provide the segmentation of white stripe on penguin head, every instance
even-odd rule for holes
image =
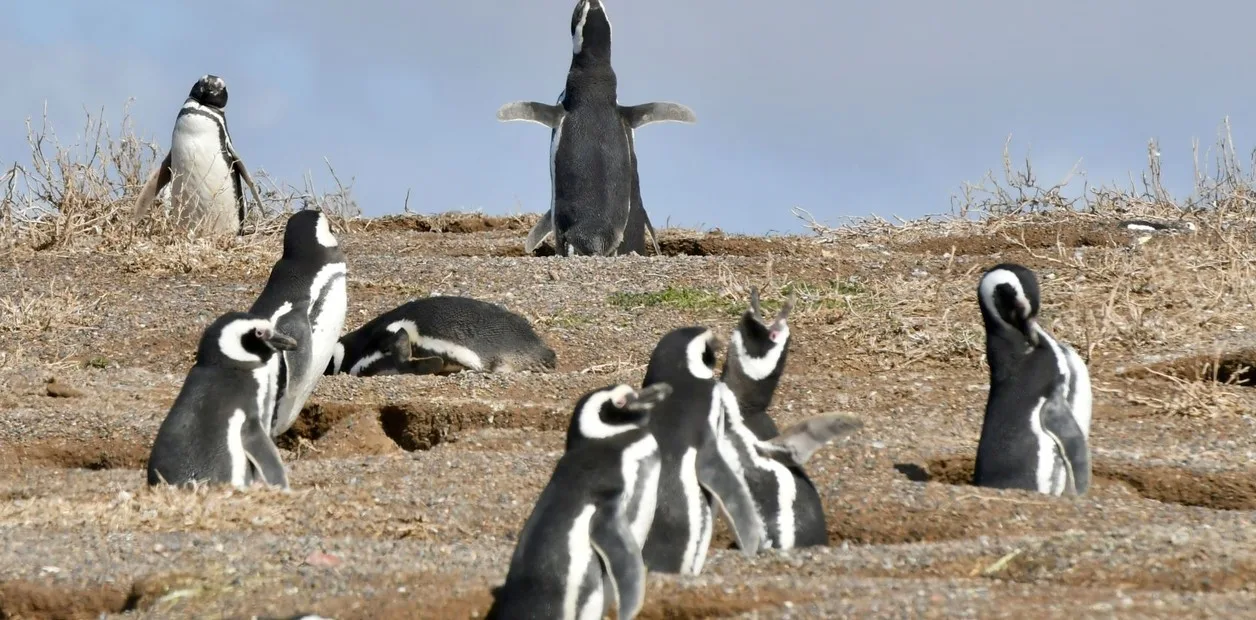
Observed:
[[[979,303],[988,310],[993,317],[1001,323],[1010,327],[1002,318],[995,303],[994,294],[997,287],[1004,284],[1011,286],[1016,294],[1016,303],[1023,318],[1028,319],[1032,311],[1032,306],[1025,293],[1022,283],[1014,272],[1004,269],[998,269],[988,272],[982,279],[979,286]]]
[[[590,1],[584,0],[581,5],[581,15],[573,31],[573,55],[577,55],[581,53],[583,42],[583,29],[586,23],[589,10],[590,10]]]
[[[583,437],[594,439],[604,439],[639,427],[633,424],[623,424],[615,425],[609,424],[602,420],[600,415],[602,407],[610,400],[615,407],[623,407],[626,403],[626,397],[636,391],[630,386],[621,384],[609,389],[596,393],[586,401],[578,415],[578,428]]]
[[[688,369],[692,376],[701,379],[710,379],[714,378],[714,371],[703,359],[704,354],[713,336],[711,331],[707,330],[689,342],[686,348],[686,361]]]
[[[331,231],[326,216],[320,211],[316,225],[316,238],[318,243],[324,247],[337,247],[338,241]]]
[[[743,373],[749,378],[756,381],[762,380],[771,374],[777,367],[789,337],[789,331],[788,324],[784,321],[780,321],[778,330],[779,340],[774,340],[772,346],[763,357],[754,357],[746,350],[744,340],[740,329],[735,331],[731,337],[733,352]]]
[[[261,357],[248,351],[243,347],[242,338],[249,332],[255,329],[262,329],[266,331],[273,331],[273,324],[269,321],[262,319],[236,319],[223,327],[218,340],[219,349],[229,358],[236,361],[248,363],[261,363]]]

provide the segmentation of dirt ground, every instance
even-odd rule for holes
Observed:
[[[357,223],[340,235],[349,263],[349,329],[414,296],[459,293],[503,304],[529,318],[559,356],[556,373],[433,377],[323,378],[296,427],[281,440],[293,491],[149,490],[142,473],[152,438],[185,377],[201,330],[217,315],[252,303],[280,249],[278,237],[252,237],[225,248],[191,244],[14,252],[0,261],[0,618],[150,618],[279,616],[304,611],[339,618],[475,618],[487,609],[490,588],[503,580],[515,537],[558,458],[572,402],[589,389],[620,382],[639,384],[652,346],[669,329],[699,323],[729,334],[754,284],[772,309],[789,289],[799,294],[788,366],[772,411],[782,425],[830,410],[859,415],[867,426],[854,436],[824,448],[807,467],[825,502],[831,545],[744,559],[720,530],[701,577],[650,576],[643,618],[996,617],[1256,617],[1256,424],[1245,366],[1256,360],[1248,244],[1209,234],[1158,235],[1140,244],[1129,232],[1088,220],[894,234],[739,237],[713,232],[663,231],[664,256],[607,259],[522,256],[530,218],[396,217]],[[1045,325],[1088,357],[1096,399],[1092,435],[1096,483],[1085,499],[1062,499],[968,486],[987,388],[983,332],[974,292],[980,271],[1005,260],[1034,267],[1042,281]]]

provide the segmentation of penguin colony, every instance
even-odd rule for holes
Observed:
[[[748,307],[724,340],[703,325],[679,328],[662,335],[651,355],[641,386],[609,385],[583,394],[571,410],[565,449],[521,530],[488,618],[599,618],[611,611],[630,619],[642,609],[648,572],[700,575],[708,555],[716,514],[727,520],[741,554],[750,559],[764,550],[826,545],[828,536],[821,496],[804,469],[818,449],[863,427],[860,418],[839,414],[820,415],[779,430],[769,411],[788,357],[792,295],[771,318],[763,314],[757,290],[751,289]],[[524,318],[497,304],[467,298],[440,296],[410,300],[345,334],[347,259],[321,210],[301,210],[288,217],[280,255],[251,308],[223,313],[203,330],[192,367],[154,440],[147,471],[149,485],[227,484],[242,488],[260,484],[288,490],[288,477],[274,439],[292,426],[321,376],[554,371],[558,357]],[[552,203],[525,242],[529,252],[551,237],[559,256],[659,253],[654,231],[642,204],[633,130],[656,121],[695,122],[693,111],[674,102],[619,106],[610,61],[611,25],[602,0],[579,0],[571,18],[573,55],[564,90],[555,105],[519,101],[501,107],[498,119],[536,122],[551,128]],[[1020,264],[997,264],[976,282],[977,304],[985,326],[990,384],[972,484],[1062,496],[1084,495],[1090,486],[1091,387],[1086,365],[1072,347],[1053,338],[1037,321],[1041,303],[1036,275]],[[244,185],[261,205],[254,183],[232,145],[225,119],[227,92],[223,78],[208,74],[197,81],[175,120],[171,150],[146,182],[134,207],[137,219],[148,215],[159,191],[169,184],[173,221],[196,234],[241,234],[245,214]],[[716,375],[717,351],[723,347],[725,363]]]

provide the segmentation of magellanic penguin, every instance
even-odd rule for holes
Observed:
[[[990,386],[976,460],[973,484],[978,486],[1025,489],[1052,495],[1083,495],[1092,480],[1088,440],[1091,417],[1092,396],[1088,368],[1071,347],[1052,338],[1036,321],[1041,302],[1036,274],[1022,265],[1004,263],[994,266],[981,277],[977,292],[986,331]]]
[[[540,339],[527,319],[499,305],[471,298],[454,296],[433,296],[412,300],[382,314],[340,338],[324,374],[344,373],[357,376],[400,374],[444,374],[466,370],[493,372],[550,371],[556,368],[556,354]]]
[[[570,430],[580,438],[565,450],[519,536],[504,584],[493,591],[494,601],[486,618],[569,619],[602,618],[607,608],[616,607],[619,618],[634,618],[644,601],[646,571],[639,540],[634,532],[629,503],[635,489],[652,506],[658,478],[641,480],[640,473],[659,461],[659,445],[647,427],[652,410],[669,397],[670,387],[663,383],[637,390],[627,385],[610,386],[585,394],[575,405]]]
[[[278,436],[291,427],[304,404],[331,361],[336,350],[347,310],[346,279],[347,270],[344,256],[324,214],[319,209],[305,209],[290,216],[285,228],[282,255],[273,267],[266,285],[250,310],[254,314],[269,317],[280,330],[296,339],[299,346],[275,359],[275,405],[273,414],[262,418],[272,436]]]
[[[820,495],[802,467],[813,453],[832,439],[852,433],[862,427],[862,421],[849,416],[832,414],[809,418],[780,433],[768,410],[785,366],[790,338],[789,315],[796,301],[792,295],[770,323],[762,314],[757,289],[751,288],[750,305],[731,336],[721,379],[726,388],[721,393],[726,400],[726,432],[720,445],[725,457],[745,479],[766,528],[767,546],[781,549],[828,544],[827,527]]]
[[[181,228],[206,236],[239,234],[246,210],[242,186],[247,185],[260,210],[262,203],[254,182],[233,145],[227,127],[225,108],[227,104],[228,94],[223,78],[206,74],[195,83],[176,118],[170,150],[162,162],[151,174],[142,188],[135,203],[134,218],[137,222],[147,215],[159,191],[170,183],[173,219]]]
[[[710,330],[702,327],[687,327],[671,331],[662,338],[652,353],[643,383],[646,388],[660,382],[672,386],[672,395],[655,409],[650,418],[650,428],[660,444],[661,469],[656,512],[642,551],[647,565],[653,571],[694,575],[700,573],[706,558],[713,529],[713,504],[721,509],[730,522],[739,547],[745,555],[751,556],[759,551],[764,540],[764,525],[745,482],[725,458],[719,446],[725,427],[726,399],[721,398],[721,390],[726,390],[714,377],[716,338]]]
[[[617,98],[617,79],[611,64],[611,26],[602,0],[580,0],[574,9],[571,24],[573,55],[564,89],[556,105],[523,101],[505,104],[497,111],[498,120],[535,122],[551,128],[550,168],[552,192],[551,206],[526,237],[525,250],[531,253],[552,233],[557,255],[585,255],[646,254],[646,235],[657,252],[658,245],[641,202],[632,130],[653,122],[672,121],[692,123],[697,119],[689,108],[675,103],[649,103],[632,106],[619,106]]]
[[[147,466],[148,484],[226,483],[243,488],[256,481],[284,488],[288,486],[286,474],[277,449],[262,423],[262,415],[269,405],[271,373],[270,360],[279,352],[292,351],[298,345],[295,339],[276,330],[272,321],[264,317],[241,312],[230,312],[218,318],[205,329],[200,339],[195,362],[157,434]]]

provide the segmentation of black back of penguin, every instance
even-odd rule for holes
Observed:
[[[1006,263],[994,266],[984,274],[978,285],[978,300],[987,334],[987,358],[990,368],[990,387],[978,448],[973,481],[974,485],[1001,488],[1014,488],[1052,492],[1046,488],[1055,484],[1047,481],[1065,476],[1074,482],[1074,487],[1064,492],[1084,493],[1089,485],[1090,472],[1087,427],[1081,426],[1072,409],[1073,401],[1066,393],[1078,389],[1077,377],[1067,378],[1060,373],[1068,364],[1064,348],[1036,324],[1041,299],[1037,279],[1032,271],[1020,265]],[[1039,458],[1043,447],[1063,457],[1064,462],[1046,463]],[[1084,425],[1089,423],[1089,377],[1085,381]]]
[[[297,386],[289,384],[302,380],[309,381],[322,375],[322,368],[313,368],[312,358],[315,348],[313,340],[312,322],[323,309],[319,291],[312,290],[325,266],[345,263],[343,252],[334,241],[321,238],[327,234],[325,216],[318,209],[305,209],[290,216],[285,226],[282,255],[272,268],[265,286],[249,310],[252,314],[272,318],[278,330],[297,340],[297,348],[281,356],[277,376],[275,406],[279,408],[284,397]],[[341,271],[320,284],[325,291],[335,278],[345,278]],[[264,421],[278,422],[264,417]]]
[[[634,252],[643,256],[658,249],[653,227],[644,208],[641,193],[638,166],[633,128],[629,124],[628,119],[624,119],[620,113],[628,143],[632,173],[631,178],[631,200],[629,213],[624,230],[623,238],[615,254],[626,255]]]
[[[248,484],[261,475],[268,483],[286,486],[286,477],[276,449],[261,424],[260,415],[264,403],[267,377],[262,374],[277,351],[288,350],[296,345],[294,340],[274,330],[272,324],[264,317],[232,311],[220,317],[204,330],[200,339],[195,362],[157,433],[147,467],[148,483],[182,485],[193,481]],[[233,472],[234,448],[249,452],[250,461],[260,466],[260,471],[250,468],[242,472]],[[240,438],[240,446],[233,445],[235,436]],[[242,473],[244,478],[232,480]]]
[[[611,255],[619,246],[630,211],[633,173],[630,148],[617,103],[617,79],[611,64],[611,24],[600,0],[579,0],[572,17],[573,56],[561,102],[565,115],[555,135],[556,143],[553,148],[554,199],[553,212],[556,249],[559,255]]]
[[[579,399],[572,414],[567,447],[520,534],[505,583],[494,591],[494,601],[487,618],[536,618],[587,617],[585,611],[601,618],[602,606],[613,604],[617,592],[619,617],[634,617],[644,598],[645,569],[640,548],[626,517],[633,481],[626,480],[629,459],[652,458],[658,446],[646,425],[651,410],[671,392],[666,386],[640,390],[620,385],[593,390]],[[604,573],[609,573],[617,591],[602,591]],[[567,590],[577,583],[575,594]]]
[[[690,506],[684,482],[687,452],[694,451],[702,508],[706,519],[713,519],[712,503],[717,501],[731,520],[735,535],[747,556],[756,553],[761,542],[763,527],[744,481],[719,454],[718,439],[723,430],[722,411],[715,402],[717,383],[714,378],[716,340],[709,330],[700,326],[675,329],[662,338],[651,355],[643,386],[666,383],[672,387],[672,395],[651,413],[650,428],[659,442],[661,471],[655,517],[643,551],[646,563],[653,570],[664,572],[687,572],[695,565],[699,571],[710,541],[690,540]],[[695,543],[697,558],[693,565],[685,565],[691,561]]]
[[[537,334],[527,319],[497,304],[460,296],[433,296],[409,301],[373,319],[339,339],[343,349],[338,369],[328,368],[328,373],[349,372],[359,360],[375,352],[391,352],[392,343],[399,335],[398,330],[389,328],[398,321],[411,321],[420,337],[432,338],[468,349],[481,359],[485,370],[493,370],[505,364],[515,370],[534,369],[555,369],[557,355]],[[423,351],[414,351],[420,344],[411,341],[412,354],[425,355]],[[431,373],[441,370],[438,365]]]

